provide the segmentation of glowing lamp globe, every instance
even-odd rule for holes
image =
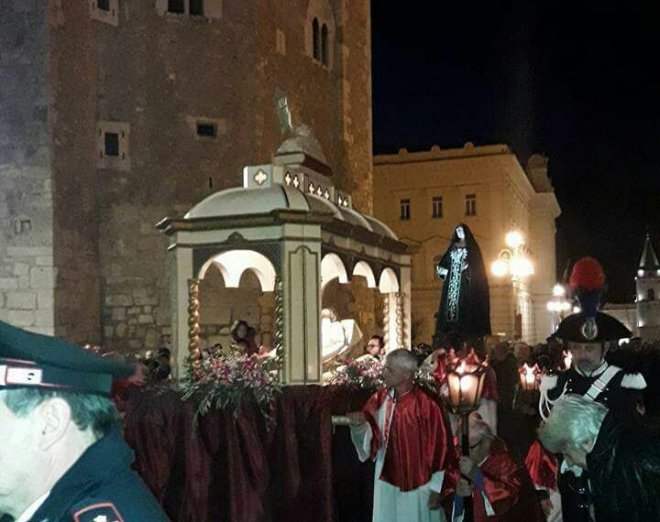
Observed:
[[[491,271],[495,277],[503,277],[507,275],[509,268],[507,262],[502,259],[498,259],[492,263],[491,267]]]
[[[524,244],[524,240],[522,234],[518,231],[511,231],[506,234],[505,238],[505,242],[508,247],[514,249],[518,248]]]
[[[463,359],[459,359],[454,367],[447,372],[446,378],[449,394],[449,404],[454,413],[461,414],[467,414],[477,409],[480,401],[487,367],[484,364]]]
[[[555,284],[553,288],[553,296],[558,297],[563,297],[565,294],[565,289],[563,285],[559,284]]]

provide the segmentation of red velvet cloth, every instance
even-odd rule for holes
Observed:
[[[429,482],[433,473],[456,465],[455,453],[452,442],[451,430],[444,411],[440,405],[419,387],[415,386],[410,392],[403,395],[393,404],[394,412],[392,418],[383,468],[380,479],[404,491],[411,491]],[[383,437],[376,420],[376,414],[385,401],[391,401],[387,389],[381,389],[370,398],[363,410],[373,431],[372,446],[372,458],[375,458],[377,452],[383,443]]]
[[[476,490],[473,494],[474,516],[474,522],[496,521],[501,522],[542,522],[546,520],[536,496],[536,492],[526,469],[516,463],[501,440],[496,439],[492,441],[489,455],[485,461],[479,465],[484,478],[485,493],[495,513],[495,516],[487,516],[482,494]]]
[[[557,481],[558,463],[557,458],[543,447],[539,440],[535,440],[530,447],[525,460],[525,464],[534,484],[543,487],[554,490],[558,490]]]
[[[195,404],[191,401],[184,403],[172,392],[162,393],[141,389],[130,390],[126,402],[125,437],[136,453],[135,467],[161,503],[173,522],[240,522],[281,521],[358,522],[371,520],[373,463],[359,463],[351,442],[348,427],[339,427],[333,432],[330,419],[332,415],[360,409],[368,399],[368,393],[333,387],[302,386],[286,388],[276,402],[274,423],[269,427],[256,406],[245,404],[237,416],[228,411],[213,412],[200,419],[196,430],[193,424]]]

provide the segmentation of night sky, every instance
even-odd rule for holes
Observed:
[[[660,13],[657,1],[602,2],[522,1],[418,2],[372,2],[373,55],[374,153],[390,153],[406,146],[410,151],[427,149],[435,143],[444,148],[459,147],[469,140],[478,145],[507,142],[523,162],[535,151],[550,156],[549,171],[563,213],[557,222],[558,272],[563,272],[568,260],[594,254],[603,264],[609,280],[609,301],[632,302],[634,294],[634,275],[647,230],[655,234],[656,251],[660,252]]]

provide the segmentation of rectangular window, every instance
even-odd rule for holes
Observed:
[[[97,0],[97,5],[98,9],[105,11],[109,11],[110,9],[110,0]]]
[[[443,201],[442,197],[432,197],[432,218],[438,219],[443,217]]]
[[[189,7],[189,14],[195,16],[202,16],[204,15],[203,4],[203,0],[190,0]]]
[[[198,136],[214,138],[217,137],[217,126],[215,123],[205,122],[197,122],[197,134]]]
[[[184,14],[185,12],[185,0],[168,0],[168,9],[167,7],[168,12],[173,13]]]
[[[104,137],[105,143],[105,156],[119,156],[119,134],[112,132],[106,132]]]
[[[476,207],[476,194],[469,194],[465,196],[465,216],[476,216],[477,212]]]
[[[400,202],[400,218],[402,221],[405,220],[410,220],[410,199],[401,199]]]

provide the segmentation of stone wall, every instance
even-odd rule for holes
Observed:
[[[52,226],[53,200],[48,121],[47,52],[48,38],[47,11],[41,7],[41,2],[8,1],[3,3],[0,21],[0,281],[0,320],[41,333],[54,334],[53,293],[56,272],[53,260],[53,233]]]
[[[242,166],[269,161],[282,140],[274,107],[275,92],[280,89],[286,93],[292,107],[294,123],[310,123],[324,148],[329,162],[341,176],[345,167],[359,162],[346,160],[353,143],[344,141],[340,78],[349,74],[344,67],[324,68],[305,54],[304,25],[308,0],[296,0],[295,6],[256,2],[224,3],[220,18],[208,19],[157,12],[151,3],[125,1],[116,27],[105,25],[98,32],[98,119],[130,124],[130,171],[98,170],[98,196],[104,344],[124,344],[133,348],[165,342],[170,334],[170,286],[165,238],[158,235],[153,225],[165,216],[181,215],[203,198],[223,188],[242,184]],[[354,104],[356,112],[353,121],[368,129],[357,140],[361,156],[357,170],[370,181],[371,150],[370,125],[364,124],[371,98],[362,96]],[[364,48],[368,40],[368,26],[351,29],[362,70],[370,64],[370,50]],[[198,119],[216,122],[218,135],[213,139],[200,138],[195,132]],[[357,85],[364,95],[371,78],[355,71]],[[276,38],[278,28],[285,38],[285,55],[277,51]],[[232,316],[244,315],[253,322],[262,322],[262,317],[245,310]],[[149,300],[148,304],[138,314],[136,300]],[[333,2],[338,16],[350,9]],[[364,15],[366,2],[357,10]],[[370,185],[360,184],[370,195]],[[132,305],[114,305],[118,300]],[[265,314],[262,327],[268,326]]]
[[[292,0],[286,3],[250,1],[232,2],[205,0],[206,17],[166,13],[166,0],[111,2],[115,12],[102,14],[93,3],[56,0],[41,2],[15,0],[4,5],[0,36],[0,189],[0,216],[4,227],[0,253],[0,319],[79,341],[99,342],[112,348],[137,350],[171,341],[171,279],[166,240],[153,226],[164,217],[181,215],[206,196],[224,188],[242,184],[242,166],[269,161],[282,140],[274,108],[274,96],[278,89],[288,94],[295,124],[311,124],[324,148],[339,188],[353,190],[356,208],[368,211],[371,198],[371,123],[369,2],[365,0]],[[327,4],[335,19],[331,67],[317,63],[306,50],[305,27],[309,6]],[[124,130],[125,157],[118,161],[103,158],[103,128],[113,125]],[[265,328],[272,321],[269,298],[261,295],[259,323]],[[199,136],[197,122],[212,122],[216,136]]]
[[[98,246],[98,213],[96,165],[96,140],[97,72],[96,43],[97,31],[104,29],[106,24],[90,19],[88,2],[65,2],[59,1],[50,2],[49,65],[49,85],[51,100],[50,122],[53,138],[51,143],[54,193],[53,226],[54,264],[58,269],[54,293],[55,333],[72,341],[98,343],[100,339],[100,292]]]

